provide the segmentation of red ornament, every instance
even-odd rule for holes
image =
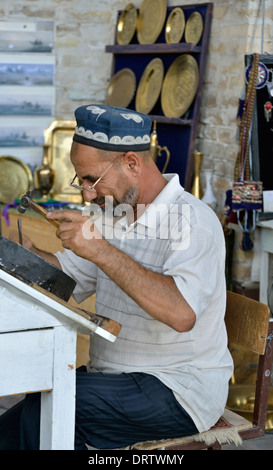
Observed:
[[[264,105],[264,111],[265,117],[268,123],[271,118],[272,110],[272,103],[269,101],[267,101]]]

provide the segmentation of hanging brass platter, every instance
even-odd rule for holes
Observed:
[[[22,194],[27,192],[33,185],[33,179],[31,171],[28,165],[19,159],[15,157],[9,156],[0,156],[0,202],[4,203],[8,203],[15,199],[19,198]]]
[[[134,35],[136,29],[137,19],[137,11],[135,7],[132,3],[129,3],[124,9],[121,14],[118,22],[117,29],[117,43],[120,45],[125,45],[130,43]]]
[[[151,44],[155,43],[158,37],[161,32],[166,18],[167,8],[167,0],[143,0],[139,10],[137,25],[137,36],[139,44]]]
[[[197,45],[199,42],[201,38],[203,31],[203,20],[201,14],[198,12],[193,12],[189,17],[186,23],[185,30],[185,40],[187,43],[191,43],[195,45]]]
[[[162,87],[161,96],[161,104],[164,115],[170,118],[177,118],[182,116],[189,108],[195,96],[198,87],[199,77],[199,71],[197,62],[190,54],[184,54],[175,59],[169,68],[165,76]]]
[[[135,93],[136,87],[136,77],[133,71],[127,68],[122,69],[113,76],[108,87],[106,97],[106,101],[107,105],[121,107],[127,107],[133,99]]]
[[[183,10],[179,7],[175,7],[171,12],[167,20],[166,26],[165,29],[165,38],[167,43],[179,43],[183,35],[183,34],[185,27],[185,16]]]
[[[156,58],[149,62],[144,71],[142,75],[137,89],[136,98],[136,111],[148,114],[153,108],[157,101],[159,97],[162,85],[164,74],[164,66],[162,61],[160,58]]]

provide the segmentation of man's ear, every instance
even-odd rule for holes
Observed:
[[[136,153],[130,151],[126,153],[123,159],[123,163],[125,166],[125,170],[127,170],[131,175],[135,175],[139,174],[141,165],[140,164],[140,159]]]

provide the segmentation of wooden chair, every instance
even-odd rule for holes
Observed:
[[[264,435],[266,421],[273,356],[273,319],[270,319],[270,311],[267,306],[244,296],[235,293],[227,292],[227,299],[226,314],[225,318],[229,343],[237,344],[249,349],[259,355],[254,410],[252,423],[234,412],[226,409],[223,415],[215,426],[208,431],[191,436],[178,439],[169,439],[157,441],[149,441],[135,444],[129,448],[143,451],[156,449],[173,450],[221,449],[221,445],[234,442],[238,445],[244,440],[261,437]]]

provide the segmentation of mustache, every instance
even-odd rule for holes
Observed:
[[[98,204],[97,205],[105,203],[105,197],[98,197],[94,199],[93,198],[92,203]]]
[[[107,212],[108,211],[112,209],[115,209],[118,205],[127,204],[132,206],[134,209],[136,205],[138,200],[138,193],[136,188],[134,187],[129,187],[125,193],[124,193],[120,199],[118,199],[112,196],[99,196],[91,201],[93,202],[91,203],[99,205],[102,209],[102,210]]]
[[[115,207],[118,203],[119,205],[119,201],[118,201],[114,198],[112,196],[108,196],[102,197],[104,196],[100,196],[92,200],[92,203],[98,204],[98,205],[102,204],[106,204],[107,206],[107,202],[109,205],[110,201]]]

